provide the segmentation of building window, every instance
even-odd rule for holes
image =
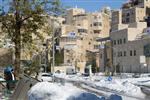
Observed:
[[[97,19],[97,16],[94,16],[94,19]]]
[[[116,40],[114,40],[113,44],[116,45]]]
[[[119,44],[120,44],[118,39],[117,42]]]
[[[120,39],[120,44],[122,44],[122,39]]]
[[[89,42],[89,45],[91,45],[91,42]]]
[[[94,21],[93,26],[102,26],[102,23],[100,22],[95,22]]]
[[[100,54],[100,58],[102,59],[102,54]]]
[[[134,56],[136,56],[136,50],[134,50]]]
[[[126,16],[130,16],[130,14],[128,12]]]
[[[123,55],[123,53],[122,52],[118,52],[118,57],[122,57]]]
[[[95,23],[93,23],[93,26],[97,26],[97,24]]]
[[[94,30],[94,34],[100,34],[101,32],[101,30]]]
[[[126,39],[124,37],[124,45],[126,43]]]
[[[67,53],[69,53],[69,50],[66,50]]]
[[[132,56],[132,50],[130,50],[130,56]]]
[[[124,56],[126,56],[126,51],[124,51]]]
[[[120,52],[120,56],[122,56],[122,52]]]
[[[126,23],[127,23],[131,20],[129,18],[126,18]]]
[[[78,29],[78,32],[81,33],[87,33],[87,30],[85,29]]]
[[[67,63],[70,63],[70,60],[67,60]]]

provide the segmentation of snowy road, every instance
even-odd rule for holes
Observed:
[[[83,79],[81,80],[80,81],[78,77],[75,81],[72,77],[69,79],[68,79],[61,77],[56,77],[55,75],[55,83],[54,81],[53,85],[62,84],[59,86],[63,86],[61,87],[65,90],[67,89],[64,89],[66,88],[71,89],[70,86],[66,86],[69,83],[73,84],[72,86],[77,89],[74,90],[80,89],[78,90],[81,90],[86,91],[93,94],[97,95],[99,97],[104,97],[109,98],[110,96],[115,94],[122,97],[122,100],[150,100],[150,97],[148,96],[142,95],[141,97],[138,93],[136,97],[136,95],[127,95],[131,93],[127,93],[123,91],[117,91],[117,88],[116,90],[112,88],[109,88],[109,85],[108,87],[104,87],[100,85],[95,84],[94,81],[90,81],[86,79],[86,80]],[[33,82],[34,79],[30,78],[28,79],[27,77],[27,80],[31,80],[30,81],[26,81],[26,80],[25,78],[25,82],[24,86],[30,87],[30,83],[27,82]],[[128,85],[126,86],[130,86],[132,85]],[[114,83],[115,85],[117,84],[115,83]],[[49,85],[52,86],[52,85],[53,84]],[[64,88],[62,87],[64,87],[64,86],[66,87]],[[68,93],[70,93],[69,90]],[[60,93],[61,95],[63,94],[61,93]],[[34,82],[35,83],[38,81]],[[62,90],[61,88],[60,91]],[[62,99],[65,100],[67,99]],[[49,90],[51,90],[50,88]],[[24,94],[26,94],[25,92]],[[16,98],[15,100],[17,100]],[[19,98],[18,100],[20,100]],[[57,98],[56,100],[58,100]],[[62,100],[61,98],[60,100]],[[77,87],[74,87],[75,86]],[[21,97],[22,99],[22,96]]]
[[[58,78],[60,82],[61,80],[64,84],[64,80],[65,82],[69,82],[73,84],[79,88],[81,88],[87,91],[95,94],[99,96],[109,97],[110,95],[115,94],[120,96],[124,99],[122,100],[150,100],[150,97],[149,96],[139,97],[134,96],[130,95],[124,94],[124,92],[121,92],[117,91],[104,87],[96,86],[93,84],[89,83],[85,81],[82,81],[78,80],[80,81],[74,80],[76,81],[67,79],[55,77],[58,81]]]

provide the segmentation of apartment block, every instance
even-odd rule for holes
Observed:
[[[122,9],[122,23],[125,24],[137,22],[141,22],[145,20],[144,19],[146,15],[146,9],[144,8],[135,7],[127,9]]]
[[[75,61],[77,62],[76,66],[77,66],[80,72],[84,72],[84,70],[88,61],[86,52],[95,52],[98,56],[99,51],[99,47],[100,43],[95,40],[98,38],[102,38],[109,37],[110,25],[110,15],[107,13],[103,11],[96,12],[90,13],[80,8],[74,8],[67,10],[66,21],[66,22],[61,28],[61,33],[62,33],[60,41],[60,47],[65,49],[64,54],[64,63],[68,63],[69,64],[71,63],[75,65]],[[75,55],[76,54],[75,56],[69,56],[71,57],[67,56],[68,53],[73,51]],[[97,56],[97,66],[99,66],[98,58],[99,59]],[[76,56],[76,60],[70,60],[75,58]],[[71,49],[69,52],[69,48]],[[105,11],[107,10],[106,8]],[[96,53],[97,51],[98,53]],[[77,48],[74,48],[75,47]]]
[[[149,8],[150,6],[150,1],[148,0],[130,0],[130,1],[124,4],[123,4],[122,8],[128,8],[126,9],[133,7],[147,8]]]
[[[124,4],[122,9],[118,10],[114,10],[112,13],[111,31],[110,34],[110,40],[112,44],[112,65],[113,63],[112,70],[119,72],[133,72],[137,73],[142,72],[150,72],[150,68],[149,53],[149,45],[150,43],[149,38],[150,40],[149,31],[148,22],[146,19],[148,12],[147,14],[150,5],[150,1],[148,0],[134,0],[137,2],[131,2]]]
[[[73,17],[73,16],[78,15],[85,14],[85,10],[80,8],[80,9],[76,7],[77,8],[72,8],[67,10],[66,23],[68,24],[72,24],[74,18]]]

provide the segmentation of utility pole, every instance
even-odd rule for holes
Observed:
[[[53,27],[52,40],[52,48],[53,46],[52,50],[53,48],[52,53],[52,58],[53,56],[52,65],[52,71],[54,75],[54,71],[55,61],[55,35],[54,22],[54,18],[53,20]]]
[[[52,33],[53,31],[52,36],[52,64],[51,68],[52,66],[52,71],[51,71],[54,75],[54,71],[56,70],[54,70],[55,64],[55,39],[57,39],[57,37],[55,37],[55,30],[56,32],[55,26],[56,28],[55,22],[57,22],[57,19],[56,21],[54,16],[52,19],[52,26],[53,30]]]
[[[46,58],[46,62],[45,67],[45,72],[47,72],[48,64],[49,64],[48,55],[48,50],[49,52],[48,48],[49,40],[47,38],[46,43],[46,56],[45,54]]]

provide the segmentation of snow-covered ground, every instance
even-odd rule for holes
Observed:
[[[55,83],[54,85],[54,83],[44,82],[40,82],[38,83],[34,86],[32,87],[28,93],[29,100],[97,100],[100,98],[95,95],[90,93],[88,93],[82,90],[77,88],[74,86],[70,84],[66,84],[64,85]]]
[[[110,81],[108,81],[108,77],[105,76],[101,74],[94,75],[89,77],[84,77],[80,75],[68,75],[62,74],[58,74],[55,76],[66,79],[67,80],[79,81],[84,82],[88,85],[94,87],[98,89],[99,88],[101,89],[102,88],[106,90],[109,90],[113,92],[113,93],[117,92],[115,93],[120,93],[126,95],[128,95],[134,97],[141,98],[145,98],[145,94],[143,93],[142,92],[139,86],[140,85],[145,85],[150,86],[150,77],[147,76],[149,75],[141,75],[141,77],[139,78],[132,78],[130,74],[125,74],[121,76],[117,77],[112,77],[112,80]]]
[[[55,83],[41,82],[32,87],[28,93],[29,99],[30,100],[149,100],[149,98],[147,99],[146,95],[141,91],[140,86],[143,85],[150,86],[150,77],[147,75],[141,75],[141,77],[139,78],[132,78],[132,74],[126,74],[118,76],[112,77],[112,79],[108,79],[108,77],[103,75],[102,73],[98,73],[100,74],[93,75],[89,77],[85,77],[79,74],[75,75],[56,74],[54,75],[58,78],[62,78],[66,80],[64,81],[72,81],[77,82],[84,83],[83,86],[85,85],[85,87],[89,88],[99,90],[103,93],[105,93],[108,95],[105,97],[111,97],[112,94],[115,94],[123,96],[121,98],[123,99],[102,99],[102,96],[97,96],[93,94],[89,93],[85,90],[80,89],[75,86],[71,84],[66,82],[65,84]]]
[[[111,95],[110,98],[106,99],[105,98],[105,97],[100,96],[96,96],[95,94],[88,92],[87,92],[76,87],[71,84],[62,84],[64,85],[56,83],[42,82],[40,82],[38,83],[31,88],[28,92],[28,96],[29,100],[122,100],[120,96],[115,95]]]

